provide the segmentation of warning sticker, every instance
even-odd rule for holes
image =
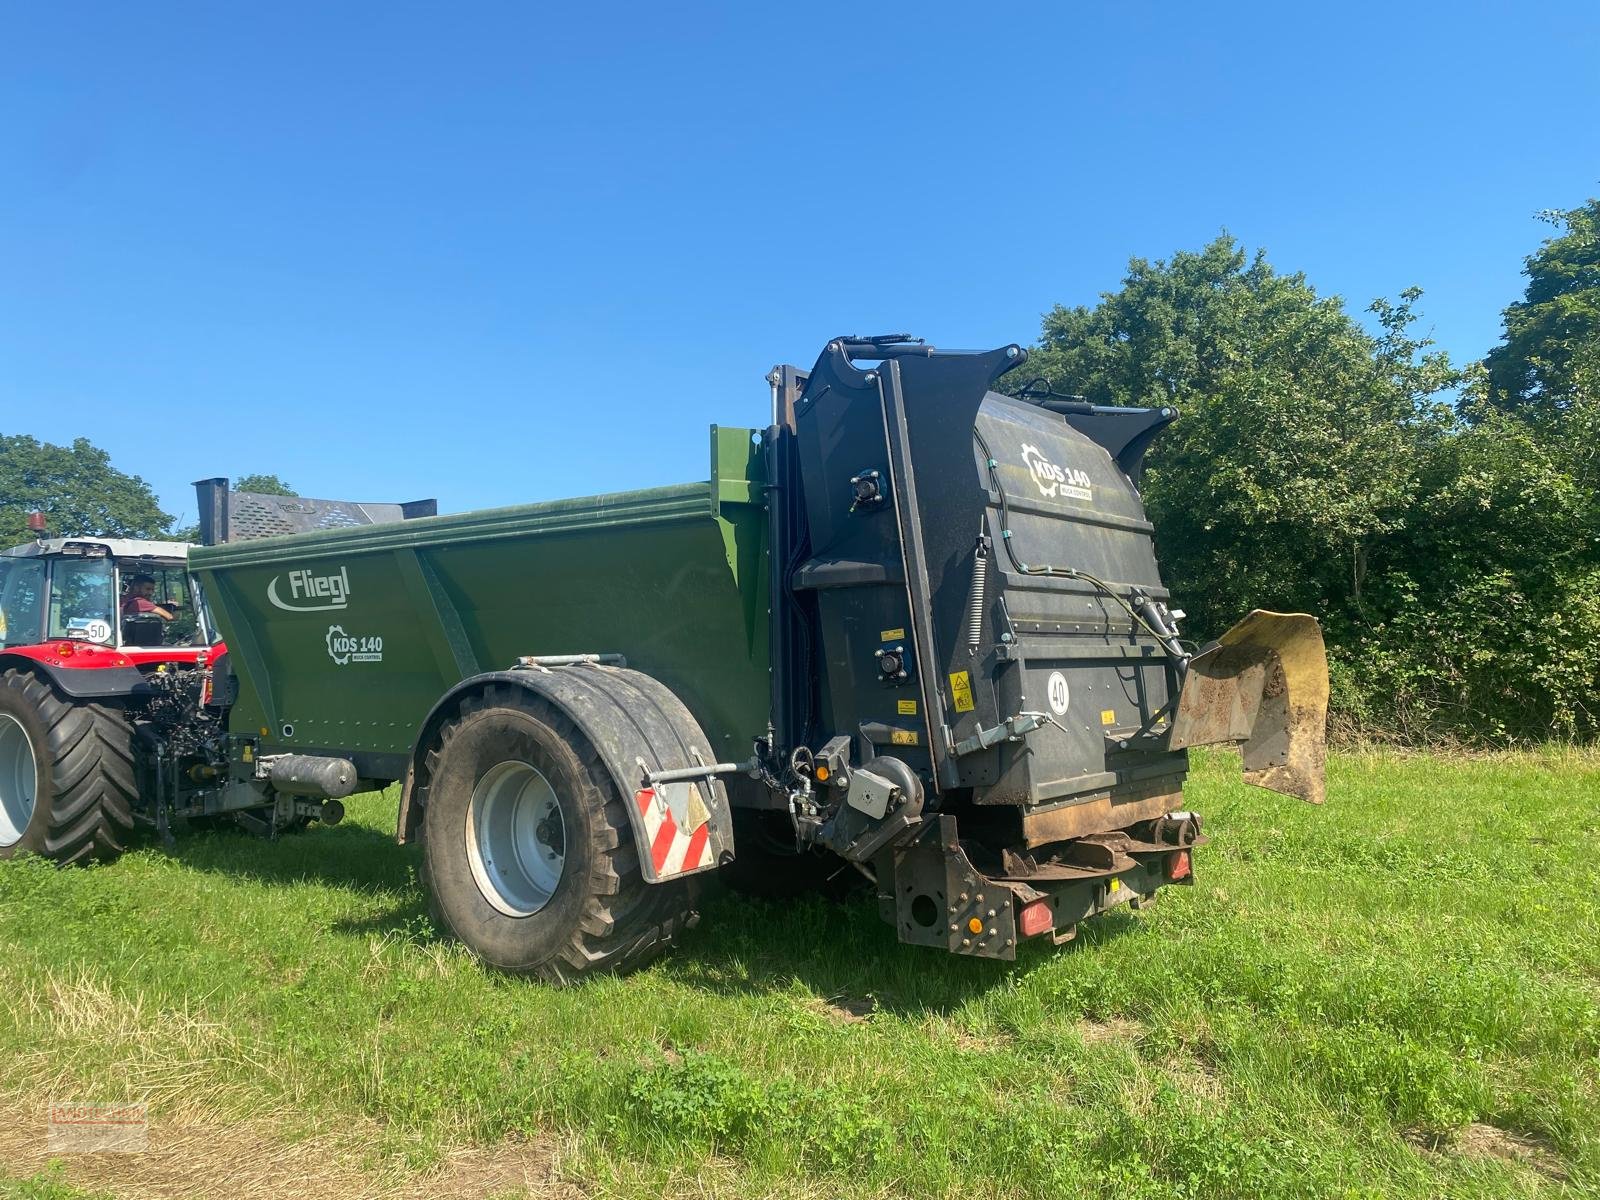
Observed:
[[[916,700],[902,699],[897,702],[897,710],[900,715],[916,715],[918,711],[918,705]]]
[[[957,712],[968,712],[973,711],[974,707],[969,673],[965,671],[951,673],[949,677],[954,707]]]
[[[880,639],[885,642],[896,641],[903,641],[906,637],[906,631],[903,627],[883,630],[880,634]]]
[[[896,729],[891,731],[891,743],[898,745],[917,745],[919,741],[917,731]]]
[[[1102,710],[1100,717],[1103,726],[1112,726],[1116,724],[1116,719],[1114,710]]]

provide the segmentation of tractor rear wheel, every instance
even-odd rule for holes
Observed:
[[[120,710],[103,704],[76,703],[61,697],[49,683],[30,672],[11,670],[0,673],[0,860],[28,850],[64,865],[115,858],[124,850],[131,835],[136,792],[131,729]]]
[[[444,727],[428,757],[428,798],[422,827],[423,875],[435,919],[488,965],[561,983],[591,972],[627,970],[642,964],[664,949],[689,917],[689,889],[683,880],[649,885],[642,876],[624,801],[588,739],[555,706],[521,689],[501,688],[467,699],[459,716]]]

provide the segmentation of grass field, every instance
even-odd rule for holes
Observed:
[[[897,945],[869,902],[775,906],[718,896],[675,954],[642,973],[560,991],[484,972],[431,928],[415,878],[416,853],[392,844],[393,794],[357,798],[345,824],[269,844],[220,833],[133,853],[111,867],[61,873],[37,861],[0,864],[0,1170],[0,1193],[47,1198],[110,1195],[349,1196],[354,1195],[1164,1197],[1600,1195],[1600,756],[1556,752],[1494,759],[1336,755],[1322,810],[1242,787],[1228,756],[1202,757],[1189,794],[1214,841],[1196,857],[1199,880],[1143,914],[1116,913],[1086,927],[1076,945],[1001,966]],[[151,1152],[45,1163],[42,1105],[49,1098],[151,1102]]]

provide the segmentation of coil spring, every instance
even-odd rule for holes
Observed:
[[[969,647],[976,648],[981,642],[983,626],[987,569],[987,558],[981,543],[976,552],[973,567],[972,589],[967,618],[966,639]]]

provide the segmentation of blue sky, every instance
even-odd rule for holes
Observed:
[[[307,494],[368,500],[436,495],[446,511],[704,478],[707,424],[764,424],[766,369],[779,360],[808,365],[827,336],[907,330],[952,347],[1031,340],[1051,303],[1088,303],[1118,283],[1127,259],[1199,246],[1223,228],[1357,308],[1418,283],[1425,326],[1457,357],[1478,357],[1498,338],[1500,309],[1520,293],[1520,261],[1548,231],[1533,214],[1600,193],[1600,8],[1591,3],[1479,4],[610,5],[299,3],[0,5],[0,432],[90,438],[153,484],[171,512],[193,516],[192,478],[274,470]]]

